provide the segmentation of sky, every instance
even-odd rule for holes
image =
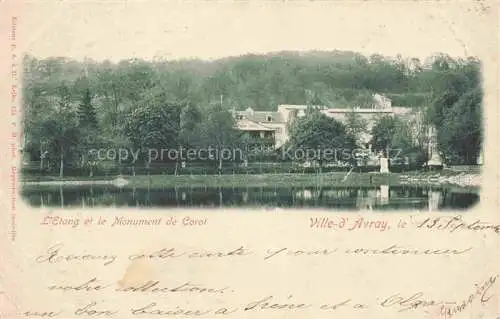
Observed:
[[[474,4],[453,5],[446,2],[391,2],[299,1],[189,1],[152,0],[148,1],[110,1],[45,0],[25,3],[20,12],[20,39],[24,51],[37,57],[66,56],[80,60],[87,57],[97,60],[109,59],[113,61],[135,57],[149,60],[155,57],[170,59],[191,58],[214,59],[219,57],[287,50],[346,50],[360,52],[367,55],[375,53],[392,56],[399,53],[406,57],[425,58],[436,52],[444,52],[455,57],[480,56],[489,52],[494,15],[484,13],[484,6],[478,2]]]

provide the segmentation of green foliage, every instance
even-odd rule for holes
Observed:
[[[192,146],[196,144],[199,139],[200,129],[200,125],[202,121],[202,114],[200,109],[196,105],[192,104],[189,104],[183,108],[180,117],[180,139],[183,144],[187,146]]]
[[[285,52],[225,58],[214,61],[189,60],[171,61],[162,60],[150,62],[137,59],[124,60],[117,63],[90,60],[78,61],[59,57],[40,59],[28,56],[24,57],[23,98],[23,123],[25,134],[24,149],[31,159],[39,159],[47,152],[43,167],[61,168],[64,164],[84,165],[86,151],[97,146],[148,148],[169,148],[181,145],[189,147],[231,147],[246,143],[235,129],[230,109],[245,109],[250,106],[254,109],[275,111],[278,104],[322,105],[341,108],[356,107],[369,107],[372,92],[384,93],[393,100],[393,104],[427,109],[427,120],[438,128],[439,147],[449,158],[468,163],[473,162],[481,143],[481,100],[479,63],[476,59],[456,60],[442,54],[422,62],[414,58],[392,58],[375,55],[368,57],[352,52],[312,52],[307,53]],[[366,124],[354,118],[348,120],[347,127],[315,114],[310,118],[298,120],[293,127],[292,143],[309,147],[344,147],[351,144],[353,137],[365,134]],[[411,148],[404,132],[393,133],[397,126],[387,123],[378,128],[375,146],[380,149],[396,145]]]
[[[371,142],[373,150],[381,153],[390,158],[392,164],[402,164],[406,162],[405,157],[408,161],[408,164],[420,167],[427,161],[427,155],[424,146],[426,145],[421,145],[418,139],[421,132],[415,131],[418,127],[413,123],[409,123],[397,117],[384,116],[379,119],[372,129],[372,138]]]
[[[437,60],[432,67],[437,74],[435,78],[436,85],[440,90],[433,93],[433,99],[427,113],[428,121],[435,125],[437,132],[438,148],[449,164],[464,164],[471,165],[475,164],[481,150],[483,134],[482,129],[482,92],[480,84],[480,66],[478,61],[471,59],[464,61],[452,61],[443,58]]]
[[[368,59],[358,53],[335,51],[331,52],[311,52],[304,54],[293,52],[281,52],[264,55],[247,55],[239,57],[226,58],[211,62],[197,60],[163,61],[148,62],[135,59],[125,60],[115,64],[108,61],[98,62],[88,60],[81,62],[60,58],[37,60],[31,57],[25,57],[25,65],[29,66],[29,77],[34,83],[42,84],[49,94],[54,91],[56,82],[64,81],[75,85],[74,92],[82,95],[85,84],[81,77],[82,71],[86,70],[91,91],[97,95],[95,100],[107,105],[106,112],[118,117],[121,108],[128,107],[128,102],[140,100],[141,93],[157,87],[166,92],[168,99],[183,104],[207,105],[219,101],[222,94],[225,104],[242,110],[249,106],[257,110],[273,110],[277,104],[319,104],[335,107],[346,107],[350,105],[365,105],[366,97],[375,91],[402,95],[418,93],[427,94],[431,88],[420,84],[425,72],[411,74],[407,68],[402,67],[402,62],[388,57],[375,56]],[[424,105],[416,102],[411,105],[420,106]]]
[[[223,158],[224,157],[223,152],[229,152],[229,161],[233,162],[240,159],[235,157],[240,155],[234,152],[240,143],[240,134],[235,127],[235,121],[232,115],[228,110],[224,109],[222,105],[218,104],[212,104],[205,110],[205,114],[203,116],[205,120],[201,122],[199,129],[199,138],[198,146],[206,149],[214,148],[217,152],[214,158],[218,164],[219,172],[222,168]]]
[[[391,93],[385,95],[392,100],[393,105],[399,106],[412,107],[419,107],[427,105],[430,97],[429,93]]]
[[[346,129],[347,133],[354,137],[355,137],[356,141],[361,141],[363,137],[363,135],[367,133],[367,128],[368,124],[367,121],[360,117],[355,114],[354,109],[351,109],[352,112],[347,113]]]
[[[412,133],[410,124],[398,118],[389,116],[382,116],[372,129],[372,138],[371,142],[373,150],[381,152],[386,153],[388,149],[400,149],[403,153],[411,149],[415,146],[414,137]]]
[[[443,129],[438,129],[438,143],[439,147],[449,162],[471,165],[476,164],[477,157],[479,156],[482,144],[482,114],[481,109],[482,93],[480,88],[476,88],[468,91],[464,94],[454,103],[448,108],[443,111],[443,115],[446,121],[443,125]]]
[[[89,89],[87,88],[85,91],[81,104],[79,106],[77,113],[78,113],[79,123],[80,127],[91,128],[97,129],[97,125],[98,127],[96,112],[92,104],[92,99],[91,94]]]
[[[371,132],[372,138],[371,142],[372,148],[375,151],[381,152],[387,156],[388,155],[388,151],[392,146],[392,142],[394,137],[396,133],[396,121],[393,117],[389,116],[383,116],[373,127]]]
[[[219,104],[211,104],[204,112],[203,116],[205,120],[201,122],[199,131],[200,133],[200,141],[199,145],[206,147],[211,146],[221,150],[224,148],[236,147],[239,142],[238,138],[239,134],[235,127],[235,121],[231,113]]]
[[[64,165],[71,162],[75,157],[76,153],[72,151],[78,147],[80,138],[80,131],[77,124],[76,117],[74,113],[65,109],[61,109],[52,113],[49,117],[45,117],[38,122],[36,133],[43,138],[37,141],[38,146],[41,152],[47,152],[49,161],[50,159],[58,165],[60,177],[63,177],[64,173]]]
[[[180,115],[181,108],[178,104],[168,103],[161,104],[150,101],[151,103],[144,103],[128,114],[125,125],[125,131],[134,148],[153,148],[158,150],[175,148],[179,145]]]
[[[348,134],[346,127],[342,123],[335,120],[318,111],[311,110],[303,117],[296,120],[290,128],[290,139],[288,145],[291,149],[316,150],[323,152],[330,149],[330,152],[346,150],[351,151],[356,148],[354,136]]]
[[[410,149],[415,146],[415,141],[414,135],[415,135],[412,131],[413,128],[410,123],[396,117],[393,118],[394,124],[394,134],[391,140],[391,146],[399,149],[406,150]]]

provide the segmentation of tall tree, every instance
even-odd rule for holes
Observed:
[[[73,158],[74,154],[73,150],[78,146],[80,136],[75,113],[65,109],[60,109],[43,118],[37,125],[36,132],[42,136],[47,137],[46,149],[48,154],[49,159],[58,160],[60,178],[64,177],[64,169],[65,163],[69,163]]]
[[[180,112],[181,108],[178,104],[166,102],[162,103],[154,103],[154,101],[149,101],[136,108],[127,117],[125,129],[125,133],[130,140],[134,148],[147,149],[156,150],[155,154],[153,150],[153,155],[161,156],[162,149],[174,149],[178,147],[179,143],[180,117]],[[152,158],[152,160],[157,160],[162,158],[160,157],[156,158]]]
[[[387,158],[389,155],[389,151],[392,145],[393,138],[396,132],[396,122],[394,118],[390,116],[382,116],[373,127],[371,132],[372,138],[371,142],[372,148],[375,151],[382,152]]]
[[[202,121],[202,114],[200,109],[196,105],[192,104],[187,104],[182,110],[180,117],[180,135],[181,143],[189,147],[195,145],[197,140],[199,139],[199,134],[200,124]]]
[[[409,160],[415,164],[422,164],[425,159],[424,149],[418,143],[418,132],[413,132],[412,129],[413,126],[401,119],[389,116],[382,116],[372,128],[372,138],[371,142],[373,150],[381,152],[395,163],[401,162],[404,157],[408,157]]]
[[[348,134],[355,137],[356,141],[360,144],[366,143],[365,138],[368,132],[368,122],[361,117],[356,113],[354,109],[350,109],[352,110],[347,114],[346,125],[346,130]],[[359,145],[362,146],[364,145]]]
[[[438,128],[438,145],[447,160],[452,163],[472,165],[476,164],[481,151],[483,129],[481,100],[482,102],[482,92],[480,87],[468,91],[464,94],[448,109],[444,113],[445,121],[442,128]]]
[[[82,99],[77,110],[79,134],[79,141],[78,146],[75,151],[80,154],[80,167],[83,169],[89,169],[89,175],[92,176],[94,166],[93,164],[96,160],[96,158],[89,158],[96,155],[89,150],[95,149],[105,144],[99,128],[96,111],[92,103],[92,96],[89,88],[88,87],[84,90]]]

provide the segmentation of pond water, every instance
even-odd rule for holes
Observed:
[[[475,190],[414,187],[390,187],[383,185],[379,187],[363,187],[341,188],[335,187],[321,188],[309,187],[295,188],[267,187],[245,188],[207,188],[203,187],[183,188],[120,188],[111,185],[107,186],[74,186],[70,187],[24,186],[22,190],[23,199],[32,206],[39,207],[120,207],[198,208],[241,207],[253,208],[262,207],[300,208],[325,208],[345,210],[357,210],[362,209],[385,210],[408,209],[429,210],[466,209],[471,207],[479,201],[479,192]]]

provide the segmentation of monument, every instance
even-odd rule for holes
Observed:
[[[428,135],[430,139],[429,142],[428,149],[429,159],[427,163],[428,168],[429,167],[434,166],[442,166],[443,162],[441,156],[439,155],[437,139],[437,131],[434,126],[430,126],[429,129]]]

